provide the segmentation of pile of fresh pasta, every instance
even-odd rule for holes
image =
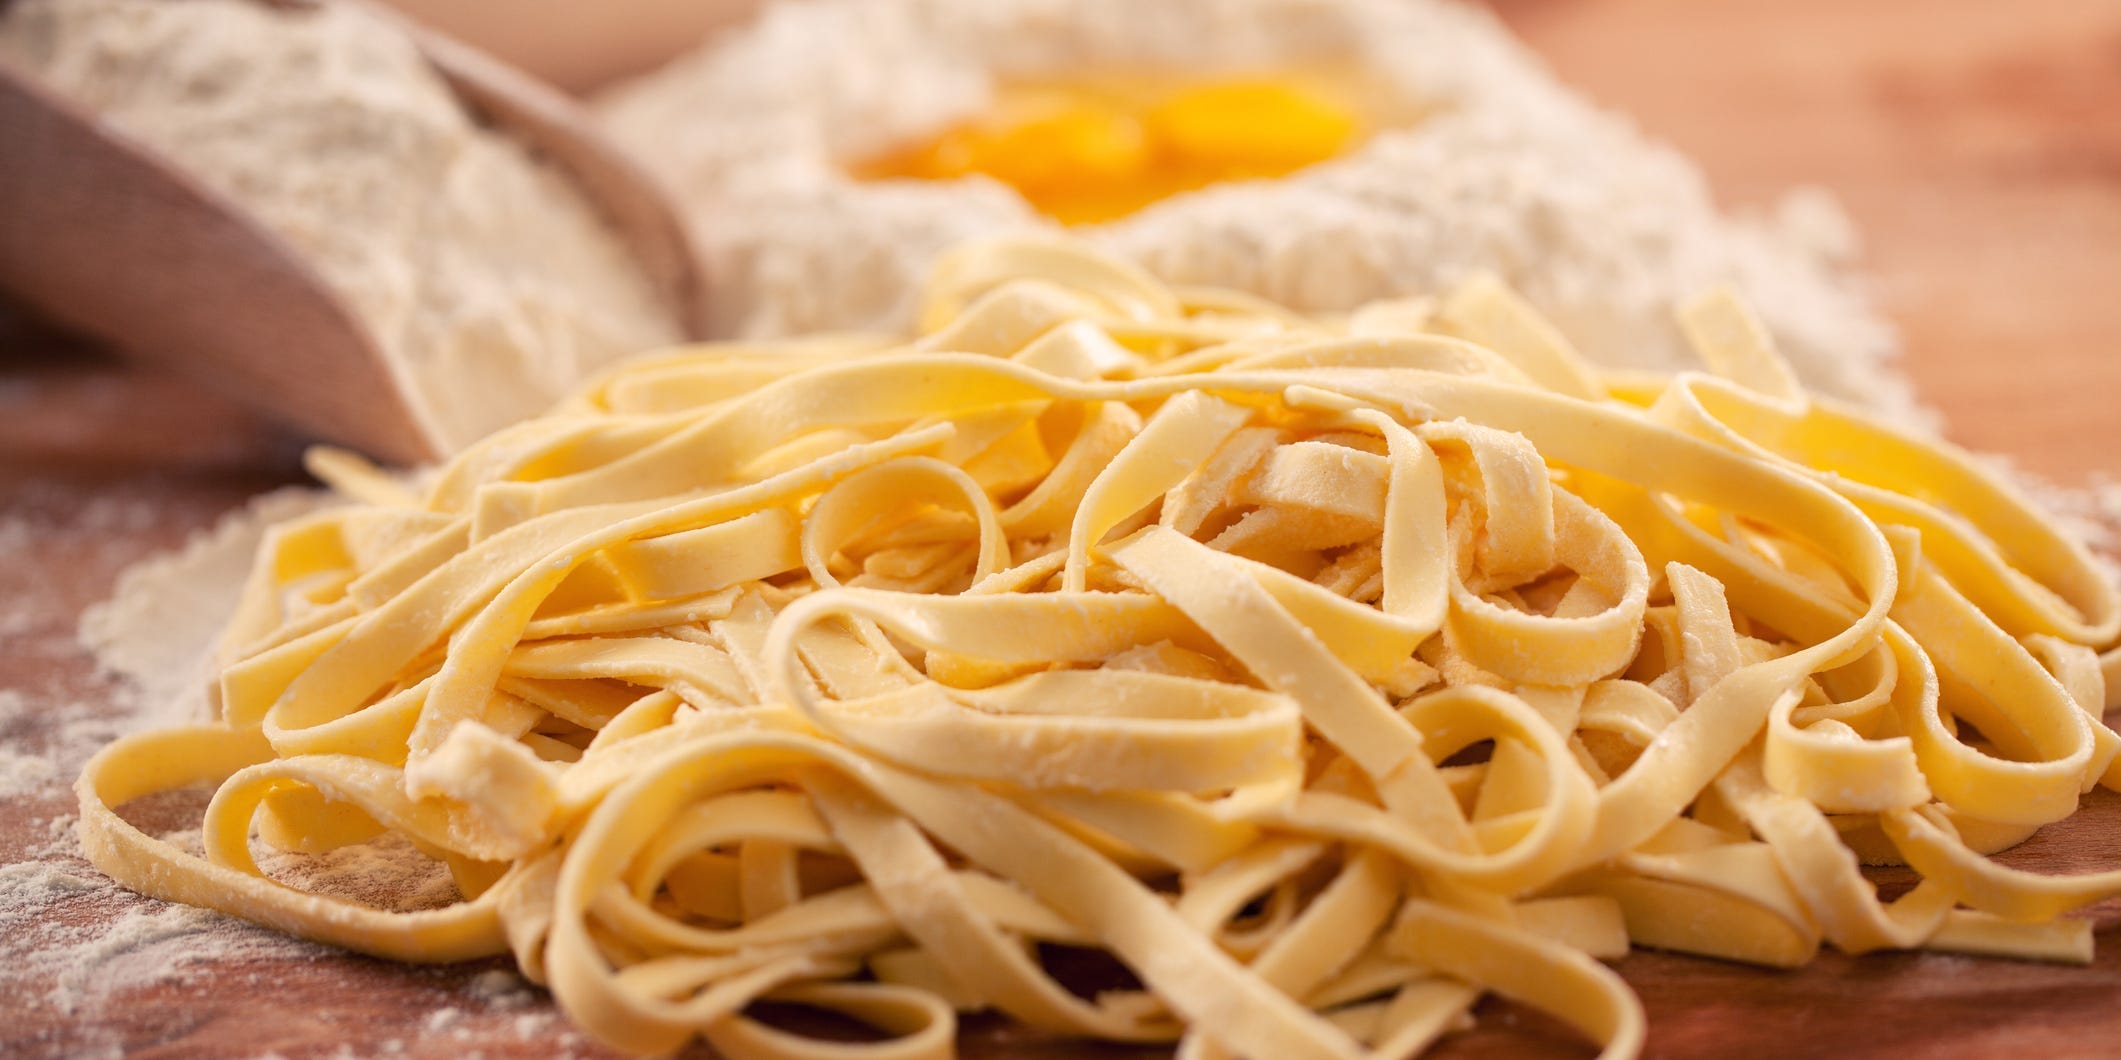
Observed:
[[[733,1059],[950,1056],[958,1013],[989,1009],[1052,1035],[1177,1044],[1179,1057],[1407,1057],[1455,1030],[1489,993],[1552,1014],[1616,1057],[1640,1050],[1643,1009],[1607,961],[1638,945],[1789,968],[1836,949],[1917,948],[2086,961],[2090,925],[2063,914],[2121,890],[2121,875],[2037,877],[1988,860],[2121,778],[2104,712],[2121,612],[2088,553],[1964,455],[1805,397],[1742,305],[1713,295],[1678,314],[1709,371],[1659,379],[1603,375],[1494,280],[1315,321],[1233,292],[1174,288],[1066,243],[1002,242],[961,248],[933,276],[923,338],[902,345],[849,337],[699,347],[622,366],[549,415],[497,433],[412,487],[339,453],[313,463],[351,501],[273,532],[225,638],[217,724],[127,737],[98,755],[79,783],[88,856],[127,886],[371,954],[430,963],[507,953],[595,1038],[625,1051],[666,1051],[699,1037]],[[260,870],[260,850],[315,853],[392,836],[447,864],[462,902],[398,913],[296,888]],[[197,784],[213,786],[198,854],[144,834],[116,814],[128,800]],[[1127,972],[1095,993],[1055,977],[1055,953],[1103,952]],[[1859,867],[1906,864],[1922,882],[1887,903]],[[807,1033],[791,1006],[870,1026],[868,1039]]]

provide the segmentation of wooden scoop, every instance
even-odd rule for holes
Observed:
[[[262,413],[315,437],[349,446],[386,461],[409,465],[443,455],[411,413],[372,334],[303,257],[239,206],[0,62],[0,276],[0,288],[65,325],[95,336],[129,355],[200,377]],[[659,186],[599,137],[568,99],[483,55],[383,13],[408,33],[470,109],[554,162],[609,219],[689,336],[703,334],[704,290],[695,251],[674,206]]]

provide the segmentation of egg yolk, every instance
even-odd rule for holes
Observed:
[[[1122,217],[1162,198],[1222,181],[1277,177],[1345,153],[1365,131],[1351,93],[1336,90],[1323,78],[1251,77],[1181,84],[1142,78],[1003,86],[992,109],[928,142],[852,167],[864,179],[953,179],[979,173],[1012,186],[1039,211],[1066,224],[1094,223]]]

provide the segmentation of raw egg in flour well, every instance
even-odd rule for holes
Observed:
[[[1223,181],[1276,178],[1341,155],[1360,141],[1367,124],[1356,92],[1319,76],[1261,74],[1255,76],[1186,81],[1149,77],[1111,78],[1065,83],[1013,85],[1001,89],[993,107],[930,140],[851,167],[857,177],[950,180],[981,173],[1013,188],[1040,212],[1065,224],[1100,223],[1126,216],[1155,201]]]
[[[718,333],[757,338],[845,329],[899,334],[914,326],[920,285],[941,252],[970,238],[1065,233],[1139,264],[1164,282],[1238,289],[1306,313],[1338,314],[1379,299],[1438,295],[1479,274],[1493,274],[1555,323],[1594,364],[1673,371],[1694,363],[1670,306],[1725,284],[1753,306],[1808,388],[1914,421],[1907,385],[1887,365],[1896,345],[1889,327],[1842,274],[1853,242],[1836,208],[1820,196],[1794,196],[1755,215],[1720,211],[1696,167],[1570,92],[1484,10],[1438,0],[1175,0],[1149,5],[1130,0],[824,0],[771,6],[754,23],[599,98],[606,127],[682,196],[715,283],[709,314]]]

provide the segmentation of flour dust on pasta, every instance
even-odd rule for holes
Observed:
[[[555,412],[472,445],[417,492],[340,454],[314,464],[352,502],[274,529],[224,640],[217,724],[127,737],[97,756],[79,782],[87,854],[127,886],[387,958],[442,962],[509,952],[583,1028],[617,1049],[653,1053],[702,1037],[728,1057],[947,1057],[959,1012],[990,1009],[1052,1034],[1177,1044],[1181,1058],[1418,1054],[1492,993],[1552,1014],[1616,1057],[1639,1051],[1644,1011],[1606,961],[1641,945],[1790,968],[1818,951],[1926,948],[2083,962],[2090,928],[2063,913],[2121,890],[2121,874],[2034,877],[1987,860],[2121,777],[2102,715],[2121,610],[2085,552],[1964,455],[1806,396],[1741,303],[1716,295],[1679,314],[1712,373],[1602,375],[1498,281],[1315,320],[1231,291],[1175,288],[1068,243],[1010,242],[966,246],[938,266],[916,342],[829,339],[691,347],[612,370]],[[444,862],[464,900],[436,910],[394,913],[303,891],[260,870],[261,850],[322,851],[384,836]],[[117,816],[126,801],[196,782],[215,786],[198,857],[151,838]],[[1103,951],[1139,985],[1080,997],[1044,963],[1048,945]],[[761,1017],[759,1002],[827,1010],[875,1028],[863,1044],[818,1040]],[[1885,903],[1859,865],[1907,864],[1923,882]]]

